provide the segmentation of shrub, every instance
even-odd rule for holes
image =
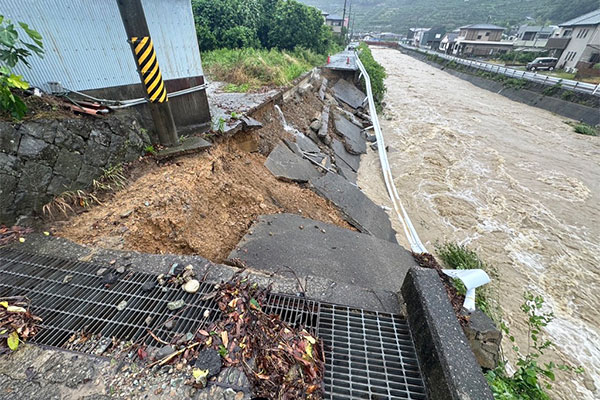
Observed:
[[[29,67],[28,58],[34,53],[41,57],[43,53],[42,36],[23,22],[19,22],[19,25],[33,42],[27,42],[20,38],[17,30],[12,22],[0,14],[0,60],[4,65],[0,66],[0,109],[5,112],[9,113],[13,118],[22,119],[27,112],[27,108],[19,96],[15,95],[15,90],[24,90],[29,88],[29,84],[21,76],[13,74],[12,70],[19,62]]]
[[[574,126],[574,128],[575,132],[580,134],[592,136],[598,136],[599,134],[599,129],[597,128],[584,123],[580,123]]]
[[[372,53],[367,44],[363,42],[359,46],[359,57],[371,79],[371,85],[376,106],[378,112],[380,112],[382,107],[381,104],[385,95],[386,89],[384,81],[387,76],[385,69],[374,59]],[[361,83],[363,90],[366,90],[363,76]]]

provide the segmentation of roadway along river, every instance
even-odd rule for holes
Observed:
[[[546,331],[558,347],[549,357],[574,365],[583,365],[587,371],[581,376],[558,374],[552,393],[555,399],[598,399],[600,395],[600,139],[576,134],[563,118],[546,111],[515,102],[478,87],[392,49],[373,49],[374,56],[388,71],[386,105],[381,121],[385,138],[390,148],[388,155],[395,181],[408,212],[425,246],[433,253],[436,243],[451,241],[467,244],[499,271],[493,287],[511,331],[526,349],[526,330],[524,314],[519,310],[524,290],[542,294],[557,317]],[[376,202],[389,206],[376,153],[370,151],[361,165],[358,184]],[[398,239],[408,248],[407,240],[399,234]],[[394,218],[396,232],[403,232]]]

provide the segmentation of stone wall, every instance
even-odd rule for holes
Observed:
[[[136,159],[150,141],[147,132],[141,127],[139,118],[128,113],[118,113],[103,117],[85,117],[56,120],[42,119],[14,124],[0,120],[0,224],[24,223],[28,217],[39,215],[44,204],[48,203],[54,197],[66,191],[89,188],[94,180],[102,175],[105,168]]]

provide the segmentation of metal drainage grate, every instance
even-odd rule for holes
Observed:
[[[143,283],[156,279],[153,275],[134,272],[128,274],[107,290],[102,283],[103,278],[97,275],[99,265],[0,249],[0,297],[26,295],[31,299],[33,312],[43,318],[42,329],[35,339],[35,343],[96,354],[102,353],[113,337],[121,341],[154,341],[147,333],[148,328],[161,339],[169,341],[176,336],[207,327],[210,323],[221,318],[215,300],[201,300],[204,294],[213,292],[214,284],[202,283],[197,294],[188,294],[175,287],[162,288],[158,287],[146,293],[142,289]],[[406,321],[395,315],[368,311],[324,303],[292,296],[270,294],[264,307],[266,312],[278,314],[283,320],[296,326],[304,326],[323,339],[326,360],[325,387],[326,399],[426,399],[413,344]],[[73,345],[71,338],[82,331],[103,337],[101,341],[87,341],[78,347]],[[177,311],[168,311],[167,302],[183,299],[187,307]],[[177,313],[172,330],[163,329],[164,322]],[[123,301],[127,302],[126,308],[119,312],[116,306]],[[71,276],[69,283],[64,283],[66,276]],[[148,316],[152,318],[150,325],[146,323]]]
[[[426,399],[425,392],[413,344],[406,321],[392,314],[372,312],[335,305],[321,304],[320,309],[318,335],[323,339],[326,352],[326,368],[325,375],[326,399]]]

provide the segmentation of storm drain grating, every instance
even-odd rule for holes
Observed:
[[[147,329],[162,339],[170,342],[178,336],[195,332],[220,318],[220,311],[210,295],[214,290],[214,284],[202,283],[197,294],[188,294],[176,287],[156,288],[144,293],[142,289],[143,283],[157,279],[153,275],[135,272],[126,273],[111,288],[106,288],[97,272],[102,267],[96,264],[28,254],[0,248],[0,297],[25,295],[31,299],[33,312],[43,318],[42,329],[35,339],[35,343],[101,355],[113,338],[124,341],[153,343]],[[264,307],[265,312],[278,314],[285,321],[297,326],[303,326],[317,334],[324,342],[326,362],[325,385],[326,399],[426,399],[413,345],[406,321],[391,314],[372,312],[324,303],[293,296],[270,294]],[[73,345],[73,338],[82,332],[101,337],[101,340],[83,342],[79,347]],[[175,311],[168,311],[167,303],[184,299],[185,307]],[[164,323],[175,315],[174,325],[170,330],[164,329]],[[117,306],[124,303],[125,307],[120,311]]]

